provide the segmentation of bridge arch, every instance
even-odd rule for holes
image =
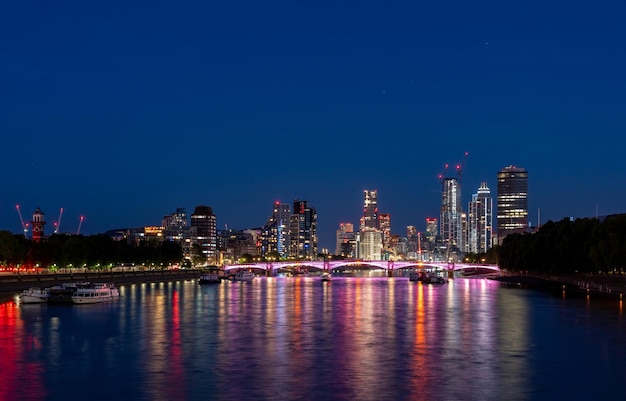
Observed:
[[[293,261],[271,262],[258,262],[243,264],[238,264],[224,265],[224,271],[244,269],[257,269],[274,272],[278,269],[283,269],[296,267],[305,267],[312,268],[324,271],[331,271],[342,268],[352,266],[367,266],[389,271],[409,268],[416,269],[437,269],[457,271],[471,269],[484,269],[494,272],[500,272],[498,265],[456,263],[425,261],[396,261],[374,260],[323,260],[321,261]]]

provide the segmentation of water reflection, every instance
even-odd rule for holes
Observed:
[[[616,304],[600,310],[582,300],[578,303],[521,290],[504,289],[493,281],[458,279],[441,286],[424,285],[399,278],[375,277],[334,277],[332,282],[322,282],[316,277],[258,278],[253,283],[226,282],[213,286],[199,286],[193,281],[124,286],[119,302],[77,306],[0,304],[0,400],[64,400],[77,394],[90,394],[89,399],[190,400],[313,400],[501,400],[558,399],[561,393],[574,400],[578,394],[547,382],[565,383],[572,375],[601,375],[608,387],[603,394],[625,394],[617,380],[626,378],[621,362],[626,353],[624,322]],[[575,358],[597,368],[592,373],[574,363],[560,368],[574,346],[578,353]],[[604,338],[596,353],[579,354],[590,339]]]

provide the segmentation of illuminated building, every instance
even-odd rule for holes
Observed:
[[[40,208],[37,208],[33,214],[32,219],[32,240],[35,242],[41,242],[44,237],[44,227],[46,223],[44,215],[45,216],[43,212],[41,212]]]
[[[358,251],[357,258],[367,260],[381,260],[382,252],[382,232],[374,229],[375,230],[369,230],[361,231],[358,235],[357,241],[358,243]]]
[[[379,213],[378,216],[378,226],[382,234],[382,238],[383,248],[390,247],[391,229],[391,217],[389,213]]]
[[[462,224],[461,187],[459,181],[452,177],[442,178],[442,202],[440,214],[440,231],[443,241],[448,253],[460,251],[464,248],[462,232]]]
[[[162,225],[164,228],[164,237],[168,240],[172,240],[180,243],[184,241],[185,231],[189,232],[188,231],[188,224],[186,210],[185,208],[177,208],[175,212],[162,218]]]
[[[418,237],[419,234],[416,227],[411,225],[406,227],[407,248],[406,251],[407,258],[412,259],[417,259],[418,245],[419,238]]]
[[[377,202],[377,190],[364,190],[364,204],[363,217],[361,221],[360,231],[364,231],[366,229],[379,229],[378,211]]]
[[[197,206],[191,216],[191,229],[192,227],[191,241],[192,245],[197,245],[200,247],[202,255],[206,258],[207,262],[212,264],[217,262],[217,236],[216,217],[213,213],[211,207],[205,206]]]
[[[436,238],[438,234],[438,219],[436,218],[426,218],[426,239],[429,244],[434,244]]]
[[[190,227],[187,219],[186,208],[177,208],[175,212],[162,218],[162,225],[164,228],[163,235],[166,240],[173,241],[181,245],[182,251],[185,256],[189,258],[190,252]]]
[[[289,252],[289,257],[309,259],[317,257],[317,249],[318,245],[317,238],[317,214],[315,209],[311,207],[308,201],[302,201],[296,199],[293,204],[293,210],[290,219],[289,229],[290,233]]]
[[[528,227],[528,172],[524,169],[510,165],[500,170],[497,175],[498,180],[497,193],[497,232],[499,244],[508,235],[512,233],[522,233],[526,231]]]
[[[488,187],[486,182],[482,182],[477,193],[472,195],[472,199],[468,206],[469,214],[468,251],[474,253],[486,253],[492,246],[492,215],[493,201]]]
[[[337,255],[349,258],[356,258],[356,234],[352,223],[341,223],[339,228],[336,232],[336,246],[335,255]]]
[[[288,250],[288,244],[290,243],[289,226],[291,211],[290,204],[277,201],[273,205],[272,215],[268,219],[266,225],[262,228],[261,241],[264,255],[271,252],[276,252],[282,257],[287,256]]]

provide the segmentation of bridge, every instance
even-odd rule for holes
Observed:
[[[329,260],[311,261],[301,260],[299,261],[278,261],[257,262],[241,264],[232,264],[224,265],[224,271],[244,269],[248,270],[253,269],[263,270],[267,272],[274,272],[279,269],[294,269],[298,270],[307,269],[313,269],[321,271],[332,271],[345,268],[354,267],[368,267],[374,269],[381,269],[389,272],[402,269],[463,271],[474,270],[486,270],[495,273],[499,272],[500,268],[496,265],[488,264],[479,264],[425,261],[397,261],[375,260]]]

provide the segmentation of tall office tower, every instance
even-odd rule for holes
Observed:
[[[364,204],[363,217],[361,222],[360,232],[368,229],[379,229],[378,211],[377,202],[377,190],[364,190]]]
[[[528,172],[524,169],[510,165],[500,170],[497,175],[498,180],[497,195],[497,233],[499,244],[508,235],[512,233],[522,233],[526,231],[528,227]]]
[[[370,260],[381,260],[382,254],[382,232],[375,229],[368,230],[362,231],[358,234],[357,244],[358,242],[358,251],[357,256],[359,259]]]
[[[191,216],[191,220],[192,234],[191,243],[199,245],[202,253],[208,263],[212,264],[217,263],[217,234],[216,217],[213,213],[212,208],[207,206],[197,206]]]
[[[289,224],[291,213],[291,209],[290,204],[277,201],[273,203],[273,211],[262,231],[260,240],[262,244],[263,254],[266,254],[270,252],[276,252],[282,257],[287,257],[289,240]]]
[[[293,204],[293,210],[290,219],[290,237],[289,256],[300,258],[310,259],[316,257],[318,244],[317,237],[317,214],[315,209],[311,207],[308,201],[303,201],[296,199]]]
[[[378,226],[382,234],[382,242],[383,248],[386,248],[392,245],[390,243],[391,235],[391,217],[389,213],[378,213]]]
[[[44,227],[46,223],[45,219],[44,214],[38,207],[33,214],[31,223],[32,225],[32,240],[35,242],[41,242],[44,237]]]
[[[354,231],[353,223],[341,223],[339,228],[336,232],[336,246],[335,255],[341,256],[349,258],[356,258],[356,235]]]
[[[410,225],[406,227],[407,248],[406,252],[409,259],[414,259],[417,257],[418,245],[418,232],[415,226]]]
[[[468,251],[474,253],[486,253],[492,246],[492,207],[493,201],[491,197],[490,190],[487,186],[487,182],[482,182],[477,193],[472,195],[472,199],[468,206],[469,216]]]
[[[443,242],[448,251],[462,251],[464,246],[462,234],[461,215],[462,210],[461,201],[461,187],[459,181],[455,178],[449,177],[442,179],[442,203],[440,215],[440,231]]]
[[[462,211],[461,214],[461,236],[462,240],[460,245],[459,248],[462,252],[467,253],[468,251],[468,234],[469,230],[468,225],[468,217],[467,212]]]
[[[426,218],[426,239],[429,244],[434,244],[437,236],[438,234],[438,219],[436,218]]]

